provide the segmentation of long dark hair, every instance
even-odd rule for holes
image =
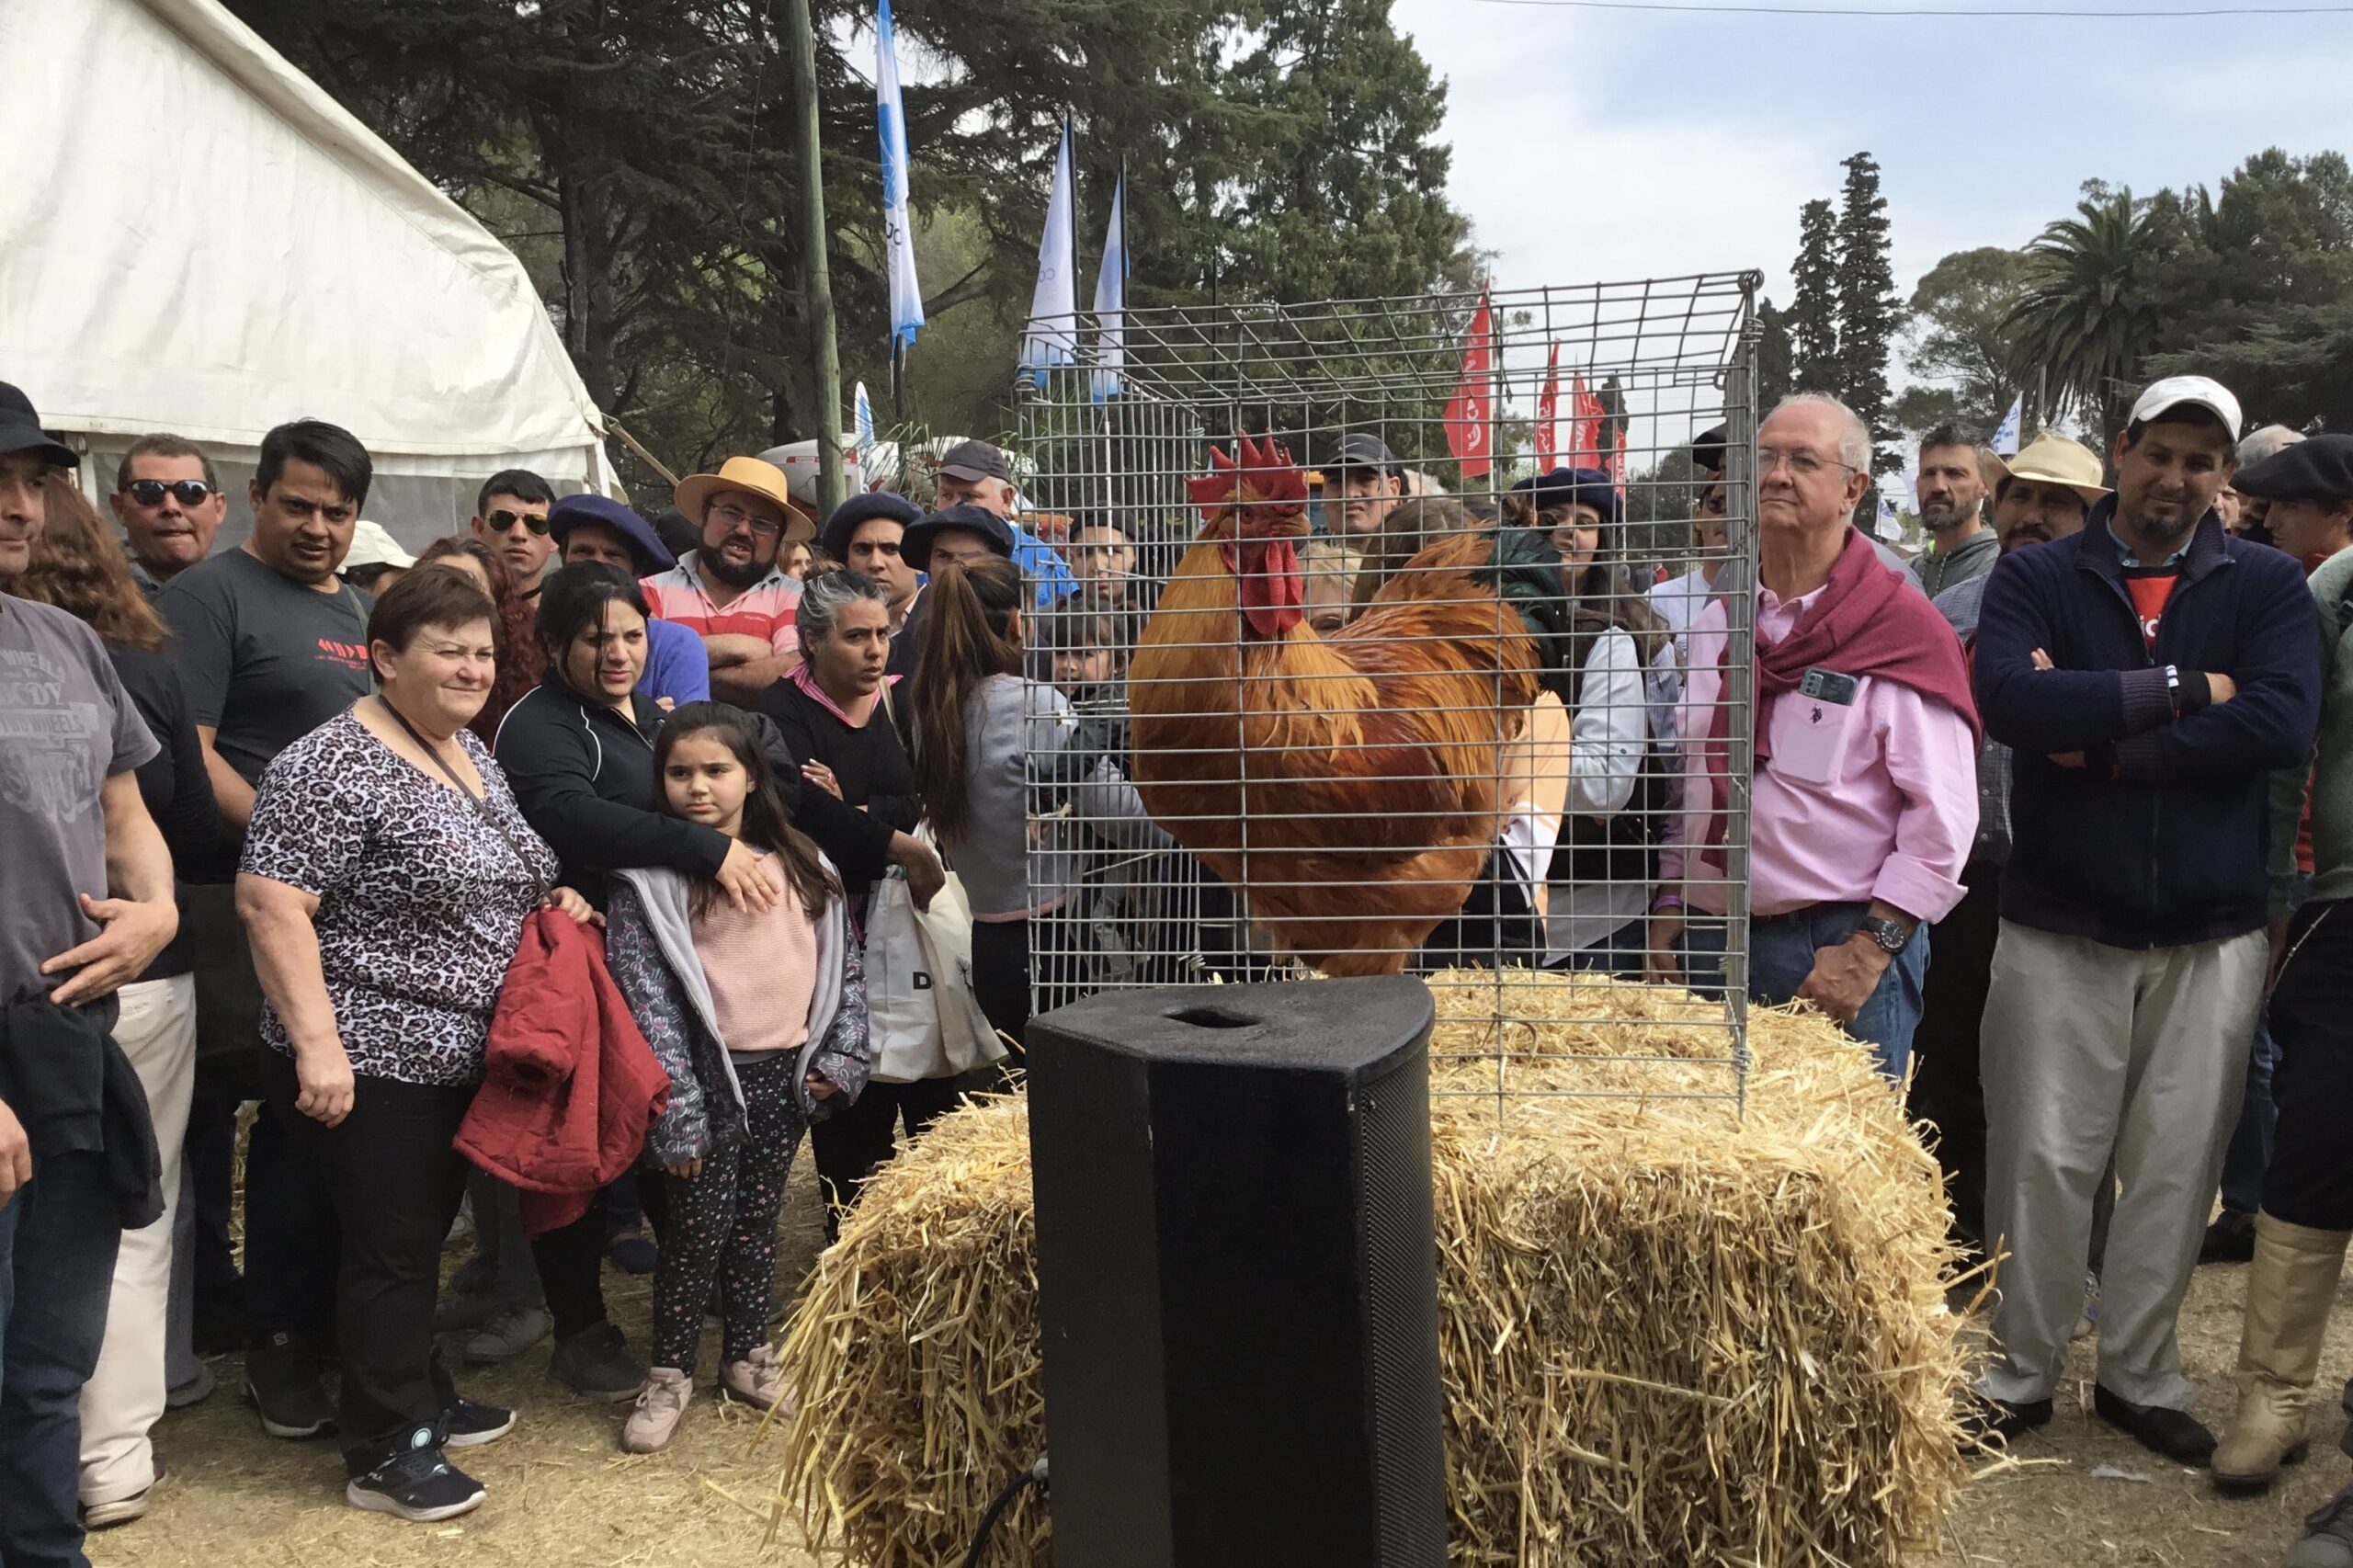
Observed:
[[[1563,583],[1571,603],[1571,631],[1574,666],[1581,673],[1593,645],[1610,630],[1624,631],[1633,639],[1640,661],[1647,668],[1673,632],[1642,591],[1621,556],[1621,525],[1605,516],[1600,519],[1598,543],[1593,559]],[[1526,527],[1549,535],[1568,506],[1538,507],[1532,491],[1513,491],[1503,497],[1501,527]]]
[[[771,763],[748,714],[727,703],[699,700],[680,706],[666,718],[654,741],[654,809],[663,815],[675,815],[665,791],[666,767],[675,745],[686,738],[708,734],[717,737],[735,756],[751,779],[740,830],[740,840],[754,850],[777,853],[804,913],[814,920],[842,890],[839,881],[826,867],[815,844],[791,824]],[[715,879],[698,875],[691,879],[690,910],[698,917],[704,915],[724,896]]]
[[[9,592],[61,608],[89,624],[108,645],[161,652],[167,639],[169,629],[139,588],[123,551],[103,526],[69,470],[51,470],[43,482],[47,523],[34,538],[28,570],[8,585]]]
[[[989,555],[966,563],[948,562],[932,570],[926,595],[926,620],[914,681],[915,780],[927,817],[940,843],[952,849],[966,840],[970,827],[966,771],[966,710],[981,687],[990,676],[1020,673],[1023,654],[1012,625],[1026,597],[1022,575],[1009,560]]]
[[[602,629],[606,606],[616,601],[629,606],[650,621],[653,618],[639,583],[620,568],[606,562],[582,562],[559,569],[544,580],[532,626],[550,675],[567,691],[573,690],[564,670],[565,653],[580,635]]]

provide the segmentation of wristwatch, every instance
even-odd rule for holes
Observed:
[[[1900,955],[1908,944],[1913,930],[1896,921],[1881,917],[1867,916],[1859,923],[1858,934],[1868,937],[1890,956]]]

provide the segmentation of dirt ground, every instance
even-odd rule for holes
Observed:
[[[412,1526],[349,1508],[340,1500],[342,1469],[331,1442],[292,1444],[267,1438],[235,1396],[236,1359],[215,1361],[221,1390],[203,1405],[166,1415],[156,1437],[172,1474],[146,1521],[92,1537],[88,1552],[97,1568],[227,1568],[246,1563],[299,1562],[309,1568],[406,1568],[432,1562],[500,1568],[670,1568],[812,1562],[790,1524],[764,1547],[779,1446],[760,1440],[756,1421],[699,1394],[671,1452],[631,1459],[617,1449],[621,1410],[580,1403],[546,1379],[544,1346],[506,1369],[460,1375],[470,1395],[519,1408],[523,1424],[505,1441],[459,1456],[491,1494],[477,1514],[442,1526]],[[2222,1499],[2203,1475],[2165,1464],[2090,1416],[2091,1346],[2081,1342],[2057,1420],[2017,1448],[2015,1467],[1979,1478],[1966,1492],[1942,1552],[1921,1560],[1938,1568],[2087,1568],[2136,1564],[2180,1568],[2272,1568],[2305,1514],[2353,1474],[2353,1464],[2336,1452],[2336,1390],[2353,1371],[2353,1301],[2342,1301],[2315,1397],[2314,1453],[2268,1498]],[[2245,1269],[2221,1265],[2200,1269],[2184,1318],[2185,1349],[2201,1418],[2219,1426],[2227,1415]],[[788,1202],[782,1277],[798,1279],[817,1247],[815,1195],[803,1164]],[[648,1309],[646,1282],[607,1273],[614,1313],[642,1348]],[[705,1342],[705,1383],[717,1346]]]

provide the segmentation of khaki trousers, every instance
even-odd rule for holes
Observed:
[[[2081,1311],[2096,1193],[2112,1161],[2118,1189],[2101,1270],[2097,1378],[2101,1385],[2131,1403],[2186,1409],[2192,1391],[2181,1374],[2176,1320],[2194,1267],[2237,1108],[2268,957],[2264,932],[2178,948],[2132,951],[2003,921],[1999,928],[1983,1028],[1982,1069],[1987,1117],[1987,1239],[2011,1255],[1998,1266],[1994,1353],[1979,1389],[2010,1403],[2051,1398],[2065,1364],[2070,1332]]]
[[[155,1479],[148,1431],[166,1408],[165,1329],[176,1213],[182,1198],[181,1156],[193,1091],[196,1051],[196,987],[192,975],[125,984],[119,993],[120,1014],[114,1034],[146,1091],[161,1158],[165,1209],[161,1218],[139,1231],[124,1231],[115,1267],[103,1344],[96,1371],[83,1390],[79,1403],[82,1431],[79,1496],[85,1506],[118,1501],[144,1492]]]

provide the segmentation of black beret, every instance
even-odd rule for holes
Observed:
[[[924,515],[919,507],[903,496],[885,491],[872,491],[852,495],[836,507],[826,521],[820,534],[820,546],[826,556],[846,564],[850,539],[858,525],[876,517],[886,517],[908,527],[920,520]]]
[[[2324,434],[2290,445],[2271,456],[2238,471],[2230,483],[2242,494],[2270,500],[2312,500],[2332,503],[2353,499],[2353,435]]]
[[[935,511],[909,527],[902,540],[902,556],[915,570],[927,572],[933,540],[940,532],[961,528],[982,535],[995,553],[1008,559],[1013,556],[1016,540],[1009,524],[995,514],[973,505],[961,505]]]

